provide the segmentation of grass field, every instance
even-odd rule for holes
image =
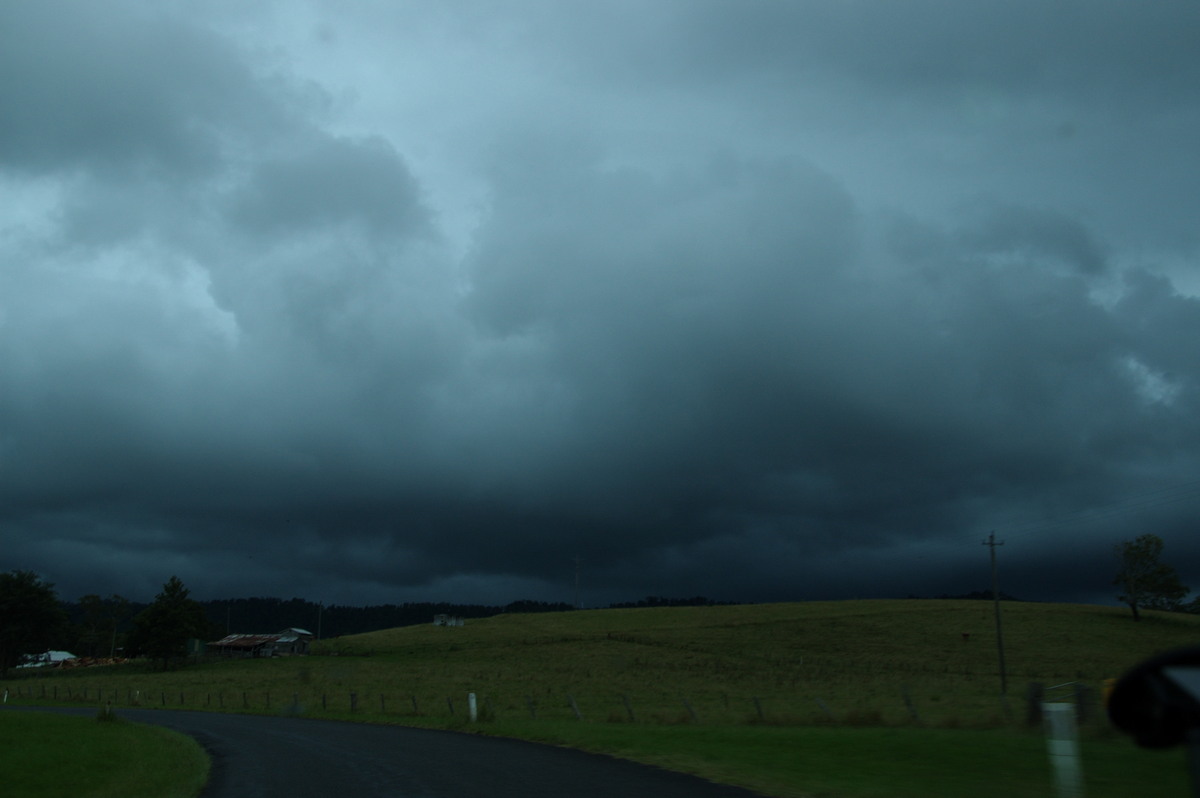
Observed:
[[[591,724],[556,721],[540,724],[498,725],[492,732],[620,756],[786,798],[836,797],[843,798],[988,798],[1052,798],[1055,794],[1045,741],[1038,733],[1015,730],[955,730],[908,727],[812,727],[691,725],[668,727]],[[1182,798],[1190,794],[1183,751],[1144,751],[1124,740],[1092,733],[1082,742],[1081,760],[1089,798]]]
[[[128,796],[154,796],[162,798],[195,798],[208,779],[209,758],[193,739],[165,729],[117,720],[101,722],[95,719],[8,710],[0,712],[0,771],[3,775],[3,795],[24,798],[124,798]]]
[[[1099,606],[1003,603],[1009,695],[1002,701],[990,602],[913,600],[589,611],[505,616],[468,622],[465,627],[407,627],[321,642],[314,657],[211,662],[161,674],[142,666],[36,675],[8,685],[22,702],[94,702],[306,715],[465,729],[466,693],[478,694],[482,721],[470,729],[614,753],[749,786],[777,795],[901,795],[901,773],[914,773],[915,791],[929,796],[930,771],[967,774],[983,785],[1008,784],[1012,795],[1050,795],[1048,767],[1038,730],[1025,727],[1027,685],[1059,686],[1051,695],[1072,700],[1081,686],[1088,715],[1082,730],[1096,764],[1089,769],[1089,795],[1169,794],[1183,773],[1182,762],[1136,749],[1108,729],[1097,700],[1104,681],[1159,650],[1200,643],[1200,617],[1150,612],[1137,625],[1121,610]],[[796,752],[827,745],[848,747],[846,754],[806,760]],[[853,765],[855,744],[867,750],[875,768]],[[947,751],[992,751],[980,761],[965,753],[951,761]],[[1163,794],[1147,788],[1147,773],[1155,775]]]

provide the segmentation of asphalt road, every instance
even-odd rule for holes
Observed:
[[[603,756],[519,741],[449,732],[296,718],[164,710],[116,710],[121,717],[140,722],[161,725],[191,735],[201,743],[212,757],[212,776],[201,798],[299,798],[337,796],[344,798],[602,798],[751,798],[754,793],[651,767]],[[77,710],[77,714],[94,714],[95,710]]]

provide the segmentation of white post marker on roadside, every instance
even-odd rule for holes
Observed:
[[[1049,756],[1055,778],[1057,794],[1061,798],[1083,798],[1083,783],[1074,713],[1075,708],[1072,703],[1042,703]]]
[[[468,695],[469,716],[472,723],[477,722],[477,702],[475,693],[471,691]]]

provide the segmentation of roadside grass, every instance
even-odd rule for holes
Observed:
[[[0,771],[3,775],[3,794],[25,798],[124,798],[128,796],[153,796],[164,798],[196,798],[209,778],[209,758],[192,738],[163,728],[114,719],[106,720],[9,710],[0,711]]]
[[[1056,794],[1044,737],[1034,733],[1009,730],[964,731],[914,728],[756,727],[694,726],[674,727],[586,724],[558,721],[544,724],[488,725],[487,732],[604,753],[743,787],[779,798],[835,796],[842,798],[996,798],[1053,798]],[[1171,798],[1190,794],[1183,751],[1146,751],[1120,739],[1085,739],[1080,747],[1086,794],[1091,798]]]
[[[163,673],[144,665],[40,673],[7,683],[21,703],[89,703],[278,714],[464,729],[467,692],[478,694],[482,721],[472,730],[600,750],[681,769],[686,764],[710,778],[741,783],[772,772],[770,795],[898,795],[890,784],[910,771],[918,783],[938,772],[964,773],[981,768],[966,755],[946,766],[945,753],[993,739],[996,753],[984,782],[1010,783],[1011,794],[1050,794],[1022,787],[1026,767],[1036,770],[1038,785],[1051,784],[1038,728],[1026,726],[1026,686],[1033,681],[1072,701],[1084,687],[1084,733],[1095,752],[1088,778],[1101,780],[1094,794],[1103,795],[1106,767],[1122,762],[1114,794],[1154,794],[1120,775],[1161,771],[1155,784],[1169,784],[1183,765],[1160,768],[1164,760],[1110,735],[1098,700],[1104,683],[1153,653],[1200,642],[1200,616],[1147,612],[1140,624],[1115,607],[1003,602],[1009,691],[1001,698],[991,603],[974,601],[910,600],[583,611],[502,616],[470,621],[465,627],[406,627],[321,641],[312,657],[210,661]],[[796,750],[860,739],[871,752],[877,768],[856,766],[849,752],[817,759],[839,763],[822,782],[813,763],[795,769]],[[728,755],[688,754],[715,734]],[[886,750],[905,752],[910,744],[921,750],[887,757]],[[971,791],[990,795],[987,784]]]

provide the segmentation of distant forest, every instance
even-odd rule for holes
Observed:
[[[267,597],[199,601],[210,624],[210,642],[231,633],[273,633],[289,628],[302,628],[323,639],[384,629],[432,622],[435,615],[443,614],[465,618],[483,618],[509,612],[516,613],[563,611],[572,609],[570,604],[518,601],[502,606],[420,603],[391,604],[361,607],[334,605],[324,606],[299,598],[284,599]],[[148,603],[131,602],[121,607],[117,623],[118,634],[124,634],[132,628],[134,618],[148,607]],[[82,603],[62,602],[72,627],[94,627]],[[111,630],[111,620],[106,619],[104,626]]]
[[[933,598],[944,600],[993,600],[993,593],[988,589],[987,591],[974,591],[967,593],[955,595],[942,594]],[[1022,601],[1022,600],[999,590],[997,599],[1007,601]],[[910,594],[905,598],[912,599],[925,599],[927,597]]]
[[[222,633],[267,633],[293,627],[304,628],[323,639],[396,627],[431,623],[436,615],[442,614],[466,618],[483,618],[505,613],[555,612],[573,609],[569,604],[520,601],[501,606],[423,602],[359,607],[336,605],[324,606],[303,599],[248,598],[230,600],[201,602],[209,619]]]
[[[224,600],[200,601],[210,625],[208,637],[212,641],[232,633],[273,633],[289,628],[302,628],[323,639],[396,627],[430,623],[440,614],[468,619],[489,617],[505,613],[561,612],[574,610],[571,604],[522,600],[503,605],[458,604],[429,602],[364,606],[323,605],[299,598],[256,597]],[[101,600],[89,610],[82,602],[61,602],[74,634],[67,634],[62,643],[75,653],[86,656],[106,656],[121,643],[119,639],[132,628],[134,618],[150,605],[137,602],[115,603],[110,600]],[[609,605],[614,608],[697,606],[725,603],[701,597],[673,599],[652,596],[639,601]]]

